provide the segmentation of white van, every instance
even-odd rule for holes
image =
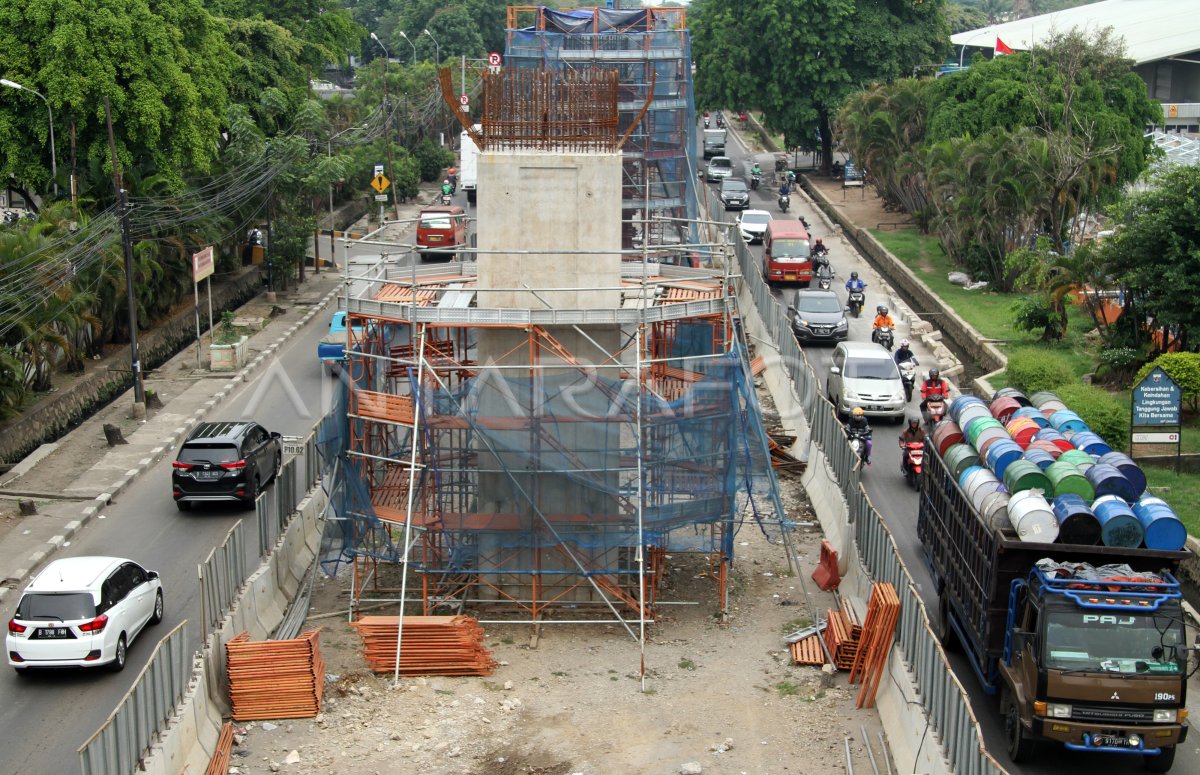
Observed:
[[[827,382],[827,397],[840,414],[847,414],[855,407],[861,407],[867,415],[901,420],[905,417],[906,405],[903,382],[892,355],[879,344],[863,342],[841,342],[835,348]]]

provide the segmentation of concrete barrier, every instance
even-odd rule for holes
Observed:
[[[281,623],[289,605],[299,590],[301,581],[317,555],[325,522],[321,519],[327,504],[327,496],[319,485],[297,507],[297,513],[267,559],[246,582],[237,602],[218,630],[207,638],[204,650],[197,658],[193,679],[181,708],[146,759],[145,772],[151,775],[177,775],[181,772],[204,772],[215,749],[224,717],[229,712],[228,688],[223,669],[225,643],[244,630],[255,639],[265,639]]]

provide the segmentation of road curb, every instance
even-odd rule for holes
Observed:
[[[175,428],[169,437],[161,439],[161,444],[151,450],[149,457],[139,460],[137,465],[128,471],[80,510],[78,519],[67,523],[62,533],[51,537],[43,546],[28,557],[25,566],[14,572],[15,582],[18,586],[54,552],[67,542],[146,471],[177,446],[188,433],[216,406],[224,401],[234,390],[238,384],[248,382],[253,372],[259,368],[269,355],[274,355],[277,350],[341,294],[342,289],[340,285],[321,297],[303,316],[231,378],[199,409],[193,412],[184,424]],[[12,590],[9,586],[0,587],[0,603]]]

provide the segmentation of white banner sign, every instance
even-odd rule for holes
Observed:
[[[1179,432],[1148,432],[1136,433],[1136,432],[1132,434],[1132,443],[1164,443],[1177,444],[1179,441]]]

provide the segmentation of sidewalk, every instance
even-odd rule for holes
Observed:
[[[237,310],[237,318],[258,328],[248,339],[246,365],[238,372],[215,372],[197,368],[196,346],[187,347],[146,377],[145,387],[156,392],[164,406],[148,410],[143,421],[131,419],[132,390],[123,393],[56,442],[41,446],[0,478],[0,502],[7,512],[15,512],[18,500],[30,500],[36,505],[37,514],[0,519],[0,601],[23,583],[24,579],[144,472],[165,456],[171,455],[186,434],[270,358],[295,333],[327,308],[343,287],[342,272],[325,270],[316,275],[307,270],[305,283],[278,294],[274,305],[261,294]],[[400,220],[413,219],[436,195],[429,185],[416,201],[400,206]],[[117,425],[128,444],[109,447],[105,440],[104,425]],[[411,222],[385,226],[380,236],[396,240],[412,227]],[[378,227],[363,220],[352,227],[364,232]]]

